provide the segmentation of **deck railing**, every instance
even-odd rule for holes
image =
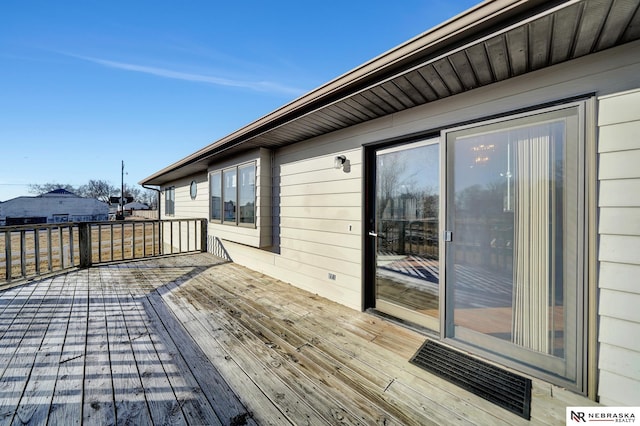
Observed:
[[[378,231],[378,250],[382,252],[392,252],[397,254],[418,255],[433,257],[438,257],[438,224],[437,219],[431,218],[429,219],[405,220],[382,219]]]
[[[163,255],[203,251],[207,251],[207,219],[177,219],[175,220],[147,220],[45,224],[0,227],[0,284],[23,279],[35,278],[42,275],[79,267],[83,268],[102,263],[138,259]]]

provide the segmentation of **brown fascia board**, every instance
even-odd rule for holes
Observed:
[[[160,185],[169,180],[161,177],[188,165],[207,159],[220,152],[335,102],[364,89],[440,54],[494,31],[512,24],[517,21],[567,1],[529,0],[487,0],[439,25],[390,50],[281,107],[249,124],[146,178],[138,183],[145,185]]]

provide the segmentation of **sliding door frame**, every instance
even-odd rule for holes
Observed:
[[[587,121],[587,98],[564,102],[491,118],[483,119],[457,126],[451,126],[442,130],[441,159],[441,226],[443,231],[450,228],[447,206],[452,184],[448,177],[453,171],[453,164],[447,164],[450,146],[450,135],[464,130],[535,117],[535,116],[565,109],[577,108],[578,114],[577,135],[578,139],[579,161],[578,183],[579,187],[578,206],[584,207],[579,218],[579,237],[576,266],[579,276],[577,283],[576,296],[579,302],[576,306],[576,357],[567,362],[576,364],[575,373],[575,380],[563,378],[543,369],[521,362],[515,352],[509,357],[508,342],[499,342],[494,350],[482,346],[476,332],[463,330],[455,333],[452,315],[453,308],[447,276],[450,259],[447,243],[442,238],[440,271],[441,289],[445,294],[441,296],[442,309],[441,318],[441,339],[450,345],[535,376],[568,388],[583,394],[587,393],[587,373],[593,368],[587,359],[590,330],[588,318],[595,314],[588,309],[590,281],[588,265],[592,261],[588,256],[592,249],[592,240],[589,236],[591,232],[589,225],[591,210],[589,206],[595,203],[595,199],[589,197],[590,177],[595,172],[589,168],[592,143],[587,136],[588,125],[594,125]],[[546,361],[557,366],[557,360],[550,359]]]

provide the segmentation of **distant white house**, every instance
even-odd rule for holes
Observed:
[[[0,226],[41,223],[53,223],[99,221],[108,220],[108,205],[95,199],[84,198],[63,189],[57,189],[42,195],[31,197],[19,197],[0,203]]]
[[[149,210],[149,206],[146,204],[138,202],[129,202],[123,206],[124,211],[141,210]]]

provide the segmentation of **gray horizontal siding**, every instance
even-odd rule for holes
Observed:
[[[640,269],[640,166],[640,91],[636,90],[599,98],[599,167],[598,174],[600,195],[599,244],[600,275],[599,280],[600,295],[599,306],[600,323],[599,384],[600,401],[607,405],[640,405],[640,344],[635,336],[640,336]]]

